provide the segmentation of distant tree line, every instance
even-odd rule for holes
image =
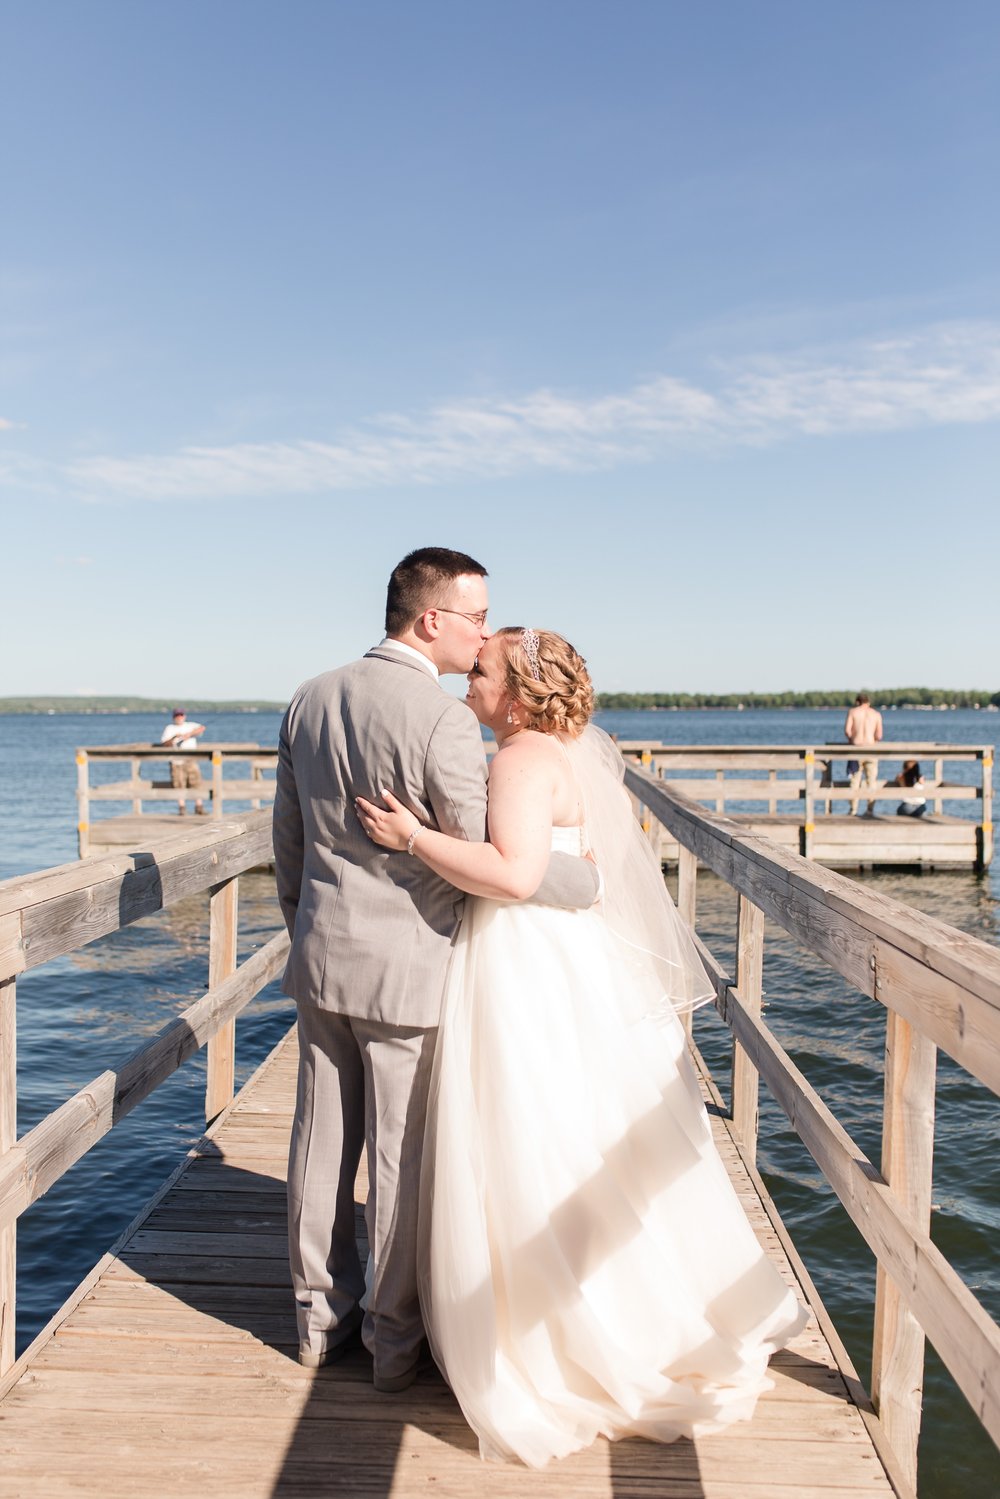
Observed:
[[[845,708],[854,701],[856,690],[838,692],[810,690],[797,692],[759,693],[647,693],[605,692],[597,694],[597,707],[602,710],[762,708],[760,709]],[[169,715],[175,702],[166,698],[46,696],[0,697],[0,714],[144,713]],[[978,708],[991,704],[1000,707],[1000,691],[912,687],[867,690],[876,707],[935,707]],[[219,701],[187,697],[182,703],[190,714],[250,712],[284,712],[285,703],[267,700]]]
[[[649,693],[605,692],[597,693],[597,707],[603,710],[758,708],[763,709],[846,708],[853,703],[857,689],[848,691],[822,691],[816,690],[763,693],[682,693],[660,692]],[[933,707],[979,708],[992,704],[1000,707],[1000,691],[906,687],[887,689],[867,689],[873,705],[884,708]]]
[[[0,698],[0,714],[21,714],[142,713],[170,715],[173,707],[179,703],[192,715],[199,714],[268,711],[284,712],[287,703],[251,700],[239,701],[215,701],[183,696],[179,699],[99,696],[40,696],[31,696]]]

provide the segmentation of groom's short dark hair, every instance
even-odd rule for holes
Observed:
[[[441,591],[449,587],[457,578],[468,575],[488,576],[486,569],[469,555],[439,547],[426,547],[411,552],[396,565],[390,578],[387,593],[385,628],[388,636],[396,636],[406,631],[427,609],[437,605],[443,606]]]

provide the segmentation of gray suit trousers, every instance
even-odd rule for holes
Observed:
[[[361,1019],[301,1004],[297,1007],[300,1054],[297,1104],[290,1149],[288,1193],[290,1255],[300,1348],[319,1354],[340,1341],[355,1323],[365,1280],[355,1240],[354,1183],[363,1145],[368,1151],[369,1186],[365,1217],[375,1273],[362,1328],[363,1341],[376,1358],[376,1373],[387,1378],[401,1373],[416,1360],[423,1332],[417,1292],[416,1235],[417,1194],[428,1089],[437,1031]]]

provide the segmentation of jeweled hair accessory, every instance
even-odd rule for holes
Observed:
[[[530,628],[523,628],[521,636],[521,645],[528,659],[532,676],[535,681],[541,681],[541,674],[539,664],[539,637],[537,632]]]

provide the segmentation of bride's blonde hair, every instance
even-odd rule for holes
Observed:
[[[527,727],[543,732],[579,734],[591,718],[594,706],[594,692],[585,661],[568,641],[554,632],[520,627],[504,627],[495,632],[494,638],[500,642],[505,664],[505,684],[512,697],[521,705],[527,715]]]

